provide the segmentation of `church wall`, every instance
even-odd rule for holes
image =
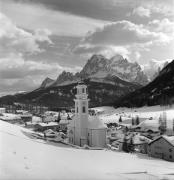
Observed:
[[[89,129],[88,132],[88,138],[89,146],[94,147],[106,147],[106,129]]]

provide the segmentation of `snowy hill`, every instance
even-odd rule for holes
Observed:
[[[32,132],[20,127],[0,121],[0,146],[1,144],[0,153],[0,179],[5,180],[16,180],[23,179],[27,180],[41,179],[48,180],[53,179],[62,180],[66,179],[67,180],[86,180],[90,179],[111,180],[140,180],[138,179],[144,180],[149,179],[153,180],[162,179],[172,179],[174,178],[173,174],[174,164],[163,160],[155,159],[138,154],[130,154],[119,152],[114,152],[107,150],[87,150],[71,148],[71,147],[59,144],[49,144],[41,140],[31,139],[26,135]]]

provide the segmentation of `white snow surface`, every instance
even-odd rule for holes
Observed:
[[[152,158],[138,154],[129,154],[121,152],[113,152],[109,150],[93,150],[77,149],[67,146],[59,144],[49,144],[44,141],[33,139],[31,139],[24,134],[33,132],[27,129],[1,121],[0,122],[0,179],[3,180],[41,180],[49,180],[54,179],[59,180],[80,180],[84,179],[89,180],[95,179],[106,180],[142,180],[149,179],[153,180],[160,179],[174,179],[174,163]]]
[[[102,119],[104,123],[117,122],[118,122],[119,119],[121,115],[122,116],[122,120],[126,122],[126,121],[130,123],[131,123],[132,116],[133,117],[139,116],[140,118],[145,120],[151,118],[154,120],[158,120],[160,116],[161,115],[162,115],[165,110],[166,114],[166,117],[168,121],[173,121],[174,119],[174,105],[171,107],[152,106],[150,107],[132,108],[125,108],[125,107],[114,109],[113,107],[109,107],[105,106],[101,107],[91,108],[94,110],[101,113],[100,115],[100,119]]]
[[[157,119],[153,120],[146,120],[142,122],[137,126],[142,128],[140,129],[144,131],[146,130],[150,130],[157,131],[159,130],[159,120]]]

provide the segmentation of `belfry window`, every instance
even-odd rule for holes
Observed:
[[[85,89],[83,87],[82,89],[82,93],[85,93]]]
[[[84,113],[86,113],[86,109],[85,106],[83,106],[82,111]]]

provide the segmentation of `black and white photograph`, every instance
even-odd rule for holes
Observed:
[[[174,180],[174,0],[0,0],[0,180]]]

